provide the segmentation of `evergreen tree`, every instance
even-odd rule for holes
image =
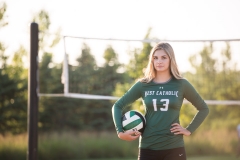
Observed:
[[[70,73],[69,91],[72,93],[77,93],[92,94],[96,94],[94,90],[94,85],[96,81],[95,77],[98,76],[95,74],[97,74],[96,70],[98,70],[95,59],[94,58],[88,45],[87,44],[83,44],[82,49],[80,56],[76,59],[77,63],[77,66],[70,66]]]
[[[12,113],[11,111],[14,121],[13,125],[14,124],[15,124],[12,130],[12,132],[18,133],[25,132],[27,129],[27,98],[28,90],[27,92],[28,84],[28,72],[26,64],[24,63],[27,59],[27,53],[26,49],[22,46],[20,46],[20,48],[15,52],[11,63],[8,68],[8,74],[10,75],[11,79],[14,79],[15,83],[16,85],[17,83],[17,89],[15,92],[15,94],[12,105],[13,106]]]
[[[117,83],[123,83],[125,77],[124,73],[119,73],[118,71],[121,66],[122,66],[118,60],[118,58],[117,54],[113,48],[111,47],[113,46],[109,46],[105,49],[103,57],[104,57],[105,61],[105,62],[101,68],[100,66],[96,73],[97,77],[94,79],[96,80],[95,84],[96,84],[94,89],[97,93],[101,95],[105,95],[109,96],[112,95]],[[94,127],[98,126],[102,128],[99,129],[108,129],[113,128],[112,117],[111,108],[113,103],[111,103],[111,101],[104,100],[106,101],[100,100],[98,101],[101,102],[94,106],[95,110],[96,109],[95,113],[91,114],[93,115]]]
[[[13,128],[14,130],[15,125],[17,122],[13,114],[14,110],[14,103],[15,95],[17,88],[17,84],[15,80],[10,78],[9,71],[6,60],[7,62],[8,57],[4,55],[5,48],[1,42],[0,44],[0,80],[1,78],[0,83],[0,133],[11,132]]]
[[[52,54],[50,53],[45,52],[43,56],[42,57],[41,63],[39,65],[39,71],[40,69],[39,78],[39,83],[40,93],[62,93],[63,91],[63,86],[61,83],[62,66],[59,64],[54,64],[53,66]]]
[[[102,96],[103,95],[112,95],[117,83],[123,83],[124,77],[125,76],[124,73],[119,73],[118,71],[121,66],[122,66],[118,60],[118,58],[117,54],[112,47],[113,46],[108,46],[104,52],[104,56],[105,62],[103,66],[99,69],[101,82],[100,88]]]
[[[102,75],[103,71],[103,70],[98,67],[95,60],[94,56],[91,54],[91,50],[87,44],[83,44],[81,54],[77,59],[77,66],[72,66],[70,70],[70,88],[70,92],[85,94],[100,94],[104,93],[106,89],[102,90],[101,86],[103,86],[103,79],[104,79],[106,75]],[[109,106],[110,106],[109,101],[103,100],[94,100],[82,99],[78,106],[79,110],[81,110],[80,115],[78,115],[79,119],[78,121],[82,121],[84,123],[83,128],[88,130],[97,129],[99,130],[105,128],[109,128],[110,124],[111,124],[108,105]]]
[[[21,46],[17,52],[15,52],[14,56],[11,63],[7,64],[8,57],[3,55],[5,49],[1,43],[0,46],[0,62],[2,65],[0,68],[0,110],[0,133],[10,132],[13,133],[21,133],[26,131],[27,127],[27,90],[27,70],[24,66],[23,58],[26,57],[26,50]]]
[[[24,92],[24,89],[26,92],[26,80],[24,83],[23,76],[19,77],[20,73],[17,72],[22,70],[21,66],[16,65],[17,62],[21,62],[16,60],[17,55],[16,54],[14,58],[15,66],[14,64],[11,66],[7,64],[9,57],[4,55],[6,49],[4,44],[0,41],[0,133],[4,133],[3,134],[7,132],[18,133],[25,131],[26,129],[24,125],[26,124],[26,121],[25,117],[26,115],[24,111],[26,110],[26,103],[24,103],[26,99]],[[0,7],[0,28],[1,28],[7,25],[6,19],[6,15],[7,5],[3,2]],[[23,118],[25,121],[21,120]]]

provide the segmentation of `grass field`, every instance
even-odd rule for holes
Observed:
[[[240,157],[236,158],[236,157],[220,156],[205,156],[203,157],[190,157],[186,159],[189,160],[240,160]],[[135,158],[130,158],[128,159],[86,159],[89,160],[137,160],[137,158],[133,159]]]
[[[188,160],[240,160],[240,156],[239,158],[233,157],[218,156],[215,157],[213,156],[209,157],[189,157]]]
[[[138,141],[128,142],[120,140],[114,132],[66,132],[57,133],[53,132],[54,133],[45,133],[39,134],[38,155],[39,160],[78,160],[80,159],[85,160],[136,160],[138,151]],[[236,159],[236,151],[238,144],[236,132],[225,129],[226,130],[216,130],[202,131],[200,130],[194,135],[185,139],[185,145],[188,156],[188,160],[240,160],[240,157]],[[27,148],[27,134],[16,135],[12,135],[0,135],[0,160],[26,160]],[[121,158],[111,158],[113,157],[123,157]],[[217,155],[215,156],[207,156],[209,155]],[[126,157],[134,157],[132,158],[124,158]]]

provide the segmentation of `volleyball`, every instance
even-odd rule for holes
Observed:
[[[124,114],[123,113],[122,119],[122,123],[123,129],[124,131],[128,131],[131,130],[136,131],[136,130],[142,133],[143,133],[144,130],[146,125],[146,120],[144,116],[144,115],[139,112],[134,110],[131,110],[129,111]]]

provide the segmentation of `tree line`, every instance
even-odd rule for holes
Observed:
[[[143,43],[141,48],[137,48],[130,53],[131,56],[129,64],[124,65],[119,62],[117,53],[111,45],[107,46],[103,54],[104,62],[103,66],[98,66],[89,46],[86,42],[79,51],[79,55],[76,59],[77,65],[69,65],[69,92],[73,93],[77,93],[120,96],[139,78],[143,76],[143,69],[147,64],[148,58],[152,45],[148,43]],[[78,99],[59,97],[40,97],[39,102],[39,121],[38,126],[40,131],[93,130],[114,130],[114,127],[111,114],[111,108],[114,102],[110,100],[96,100]],[[19,133],[26,132],[27,128],[28,70],[26,66],[27,49],[21,46],[13,54],[12,60],[5,54],[6,48],[4,43],[0,41],[0,134],[10,133],[14,134]],[[188,79],[203,97],[204,99],[225,100],[239,100],[240,90],[240,72],[236,64],[230,63],[232,56],[230,45],[226,42],[226,49],[221,52],[222,60],[212,58],[213,48],[212,44],[205,45],[201,52],[191,56],[189,60],[195,72],[189,72],[183,73],[183,76]],[[61,30],[59,28],[53,38],[44,33],[48,33],[51,22],[48,11],[42,10],[34,15],[31,21],[37,22],[41,31],[39,35],[39,52],[42,53],[39,64],[39,93],[63,93],[63,85],[61,82],[61,77],[63,65],[58,63],[53,63],[53,54],[51,49],[59,43]],[[211,107],[211,115],[207,118],[213,122],[209,127],[218,126],[225,124],[225,127],[234,128],[236,124],[240,122],[239,114],[240,114],[239,106],[227,106],[221,105]],[[7,19],[6,15],[7,5],[3,2],[0,6],[0,29],[7,26]],[[183,113],[181,117],[182,123],[188,123],[190,119],[189,117],[195,113],[186,105],[181,112]],[[218,120],[224,115],[227,119],[235,119],[232,121]],[[136,108],[141,105],[138,101],[130,107]],[[150,28],[144,38],[150,38],[151,29]],[[119,68],[124,68],[124,72],[119,72]]]

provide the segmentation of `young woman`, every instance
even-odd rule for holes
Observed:
[[[112,108],[113,119],[118,136],[121,140],[131,141],[139,138],[139,147],[138,160],[186,160],[186,155],[184,147],[183,135],[188,136],[192,134],[196,130],[206,117],[209,112],[208,106],[189,82],[181,76],[178,70],[173,49],[168,43],[160,43],[153,47],[149,57],[149,61],[143,78],[139,80],[115,103]],[[140,98],[142,98],[146,112],[145,116],[147,124],[142,136],[139,132],[134,131],[124,132],[122,128],[121,120],[123,108]],[[179,114],[184,98],[186,99],[194,105],[198,111],[190,124],[185,128],[179,124]]]

